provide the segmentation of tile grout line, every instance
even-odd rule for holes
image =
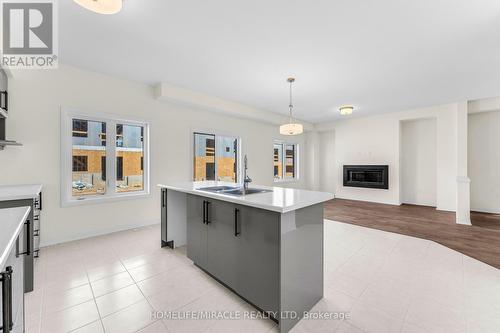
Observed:
[[[98,298],[126,288],[135,285],[138,290],[140,291],[144,298],[146,298],[145,297],[141,290],[137,284],[137,283],[133,278],[127,268],[124,264],[122,260],[123,259],[119,257],[117,253],[115,253],[116,257],[121,264],[125,269],[125,271],[112,275],[108,276],[108,277],[112,276],[126,272],[130,277],[132,279],[133,283],[129,285],[99,296]],[[97,308],[100,319],[104,332],[106,332],[103,321],[103,319],[119,312],[139,303],[144,300],[140,300],[129,305],[123,308],[121,308],[102,317],[98,306],[96,300],[95,296],[94,295],[94,300]],[[91,285],[92,291],[93,289]],[[98,281],[100,280],[95,280]],[[142,329],[145,327],[141,328]]]
[[[141,289],[137,283],[139,283],[132,276],[129,271],[129,270],[123,262],[122,258],[119,258],[119,260],[124,267],[126,272],[127,272],[132,279],[134,283],[134,284],[138,289],[141,294],[152,310],[154,311],[155,309],[152,305],[149,300]],[[136,332],[138,332],[143,329],[153,324],[159,320],[155,320],[149,324],[135,331]],[[152,312],[150,312],[150,319],[152,316]],[[135,303],[131,305],[134,305],[140,303],[138,302]],[[148,279],[146,279],[139,281],[139,282],[147,280]],[[141,265],[140,267],[144,266],[145,265]],[[153,275],[152,277],[156,276],[157,275]],[[125,309],[129,307],[124,308]],[[136,268],[138,267],[133,267]]]
[[[102,317],[98,306],[97,303],[94,291],[94,289],[91,282],[89,277],[88,274],[87,268],[86,267],[86,272],[88,280],[89,280],[89,284],[92,294],[94,303],[99,317],[99,321],[103,330],[103,332],[106,332],[105,329],[102,319]]]

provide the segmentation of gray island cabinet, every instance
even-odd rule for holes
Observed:
[[[323,296],[323,202],[333,198],[333,194],[302,190],[278,188],[270,188],[269,192],[240,196],[232,196],[205,192],[197,189],[207,186],[214,186],[213,182],[187,183],[171,185],[159,185],[162,189],[162,245],[172,247],[187,245],[187,256],[199,267],[258,309],[269,315],[279,324],[280,332],[288,332],[302,317],[304,312],[309,311]]]
[[[30,207],[18,207],[10,208],[0,209],[0,287],[0,332],[19,333],[25,332],[24,319],[24,261],[26,257],[31,251],[31,246],[28,235],[25,230],[25,225],[30,224]]]
[[[42,184],[33,184],[31,185],[6,185],[0,186],[0,209],[19,207],[31,207],[29,219],[30,223],[25,224],[25,232],[32,249],[24,258],[24,292],[30,292],[34,290],[34,281],[35,277],[34,268],[34,259],[39,257],[39,246],[42,203]]]

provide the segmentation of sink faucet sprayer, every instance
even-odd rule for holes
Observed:
[[[247,154],[246,156],[245,154],[244,159],[244,181],[243,179],[244,184],[244,188],[245,190],[248,189],[248,184],[253,181],[252,180],[247,174],[248,164]]]

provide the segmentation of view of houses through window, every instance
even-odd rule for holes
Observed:
[[[72,163],[73,167],[72,172],[72,192],[74,196],[102,194],[106,192],[105,172],[103,172],[103,166],[102,161],[106,159],[106,153],[105,140],[106,130],[105,123],[96,121],[92,121],[77,119],[72,119]],[[104,145],[101,143],[104,136]]]
[[[273,168],[274,176],[275,180],[286,179],[291,179],[296,178],[297,162],[296,158],[297,156],[297,145],[280,142],[274,142],[274,152],[273,156],[274,162]]]
[[[143,159],[144,147],[143,143],[144,129],[142,126],[137,126],[121,124],[116,124],[116,184],[118,192],[142,191],[144,187]]]
[[[194,180],[198,181],[213,180],[231,182],[238,182],[238,138],[234,137],[202,133],[194,133]]]
[[[111,151],[115,151],[116,170],[111,170],[106,167],[108,157],[106,135],[107,123],[99,121],[72,119],[72,196],[79,197],[89,195],[104,194],[107,190],[107,180],[110,175],[116,178],[116,192],[142,191],[144,187],[144,172],[143,168],[144,148],[144,127],[136,125],[116,124],[116,136],[115,145]]]

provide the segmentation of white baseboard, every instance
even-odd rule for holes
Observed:
[[[492,214],[500,214],[500,211],[496,210],[485,209],[477,208],[471,208],[471,212],[485,213]]]
[[[72,236],[62,239],[57,239],[45,241],[42,240],[40,244],[40,248],[51,246],[84,239],[93,237],[100,236],[122,231],[149,226],[153,225],[160,224],[160,220],[148,220],[150,221],[145,221],[141,223],[136,223],[128,225],[121,225],[110,228],[103,229],[98,231],[94,231],[83,233],[78,235]],[[160,235],[158,235],[158,236],[160,240]]]
[[[369,200],[365,200],[357,198],[348,197],[337,195],[335,195],[335,199],[340,199],[356,201],[365,202],[375,203],[391,205],[398,206],[402,205],[398,202],[391,202],[381,201]]]

